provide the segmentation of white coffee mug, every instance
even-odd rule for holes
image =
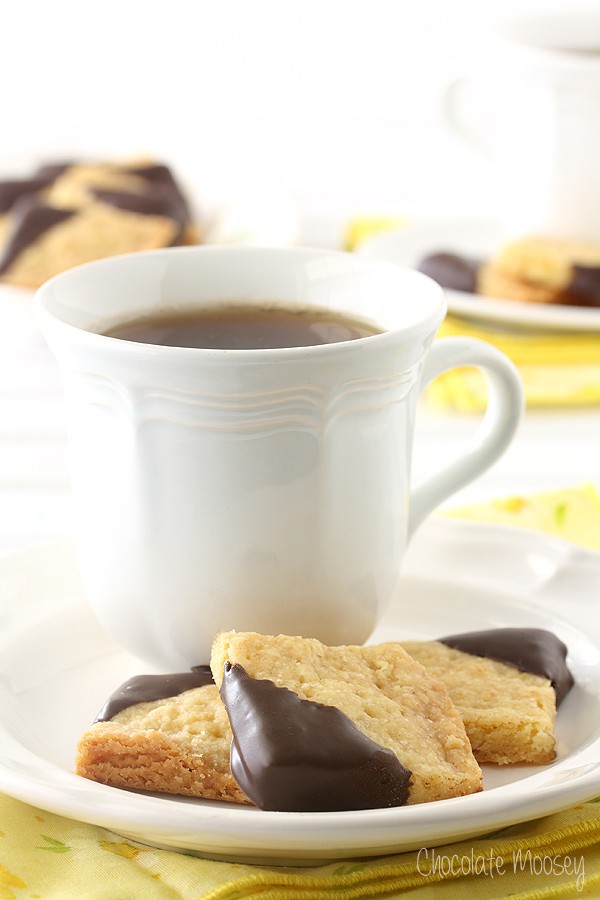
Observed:
[[[600,243],[600,11],[574,12],[565,11],[510,18],[496,27],[487,47],[486,61],[478,74],[462,77],[452,84],[446,96],[446,111],[451,124],[467,141],[487,151],[495,161],[499,211],[507,237],[535,234],[547,234]]]
[[[98,618],[123,646],[153,665],[173,670],[207,662],[214,634],[223,629],[300,634],[332,643],[362,643],[369,637],[389,603],[397,597],[401,559],[409,536],[434,506],[496,461],[512,438],[523,406],[520,382],[512,364],[491,346],[467,338],[432,341],[446,310],[439,286],[422,274],[347,254],[307,249],[194,247],[135,254],[91,263],[56,276],[37,292],[37,313],[45,336],[61,366],[68,403],[76,538],[83,583]],[[245,304],[279,303],[296,308],[323,307],[377,322],[384,332],[352,341],[286,349],[219,350],[155,346],[106,336],[100,332],[135,316],[217,305],[227,301]],[[461,459],[447,464],[440,444],[441,470],[430,481],[410,492],[411,453],[417,400],[425,383],[449,367],[479,365],[489,379],[490,403],[476,440]]]

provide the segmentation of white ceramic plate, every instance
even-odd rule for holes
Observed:
[[[418,223],[401,230],[385,232],[369,239],[359,246],[358,252],[370,258],[393,262],[413,267],[426,255],[437,252],[452,252],[475,258],[489,257],[504,242],[499,224],[486,220],[456,220]],[[446,290],[449,312],[471,319],[507,327],[555,330],[600,330],[600,308],[595,308],[536,304],[489,298],[458,291]]]
[[[537,817],[600,794],[600,616],[597,587],[600,582],[600,556],[527,532],[438,519],[430,520],[416,537],[407,557],[400,610],[391,613],[374,637],[375,641],[399,638],[429,638],[452,632],[498,626],[538,626],[552,628],[569,646],[569,659],[578,683],[560,708],[557,725],[558,760],[548,767],[510,767],[485,769],[486,791],[476,795],[403,808],[333,813],[276,813],[224,804],[129,792],[86,781],[70,772],[78,734],[88,726],[108,694],[123,680],[146,669],[112,643],[85,605],[69,542],[32,549],[0,560],[0,659],[0,790],[49,811],[103,826],[142,842],[218,858],[302,865],[316,861],[387,854],[462,839]]]

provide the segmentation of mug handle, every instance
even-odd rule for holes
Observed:
[[[446,121],[455,134],[484,157],[493,158],[493,153],[490,132],[491,127],[489,123],[487,127],[479,108],[480,115],[467,112],[467,107],[465,101],[469,91],[476,87],[479,82],[473,75],[463,75],[454,79],[445,89],[442,100],[442,107]]]
[[[521,418],[524,406],[524,395],[520,377],[515,366],[504,354],[486,342],[473,338],[451,337],[435,341],[424,366],[421,384],[421,391],[435,378],[451,368],[473,366],[481,369],[486,379],[489,393],[487,409],[479,428],[464,454],[421,484],[411,490],[408,529],[409,540],[427,515],[445,499],[489,468],[504,452],[512,440]]]

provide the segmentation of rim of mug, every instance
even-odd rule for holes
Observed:
[[[55,275],[38,288],[34,297],[34,314],[43,333],[49,328],[74,336],[91,346],[102,347],[118,353],[152,356],[163,359],[185,355],[216,359],[219,355],[234,362],[253,361],[266,356],[272,361],[278,357],[294,358],[343,352],[366,342],[383,344],[395,339],[399,334],[406,336],[435,332],[445,317],[447,310],[445,293],[441,286],[430,277],[414,269],[389,262],[367,259],[346,251],[304,246],[278,247],[235,245],[212,245],[208,244],[163,248],[117,255],[85,263]],[[241,255],[262,254],[290,255],[309,258],[341,257],[353,262],[358,272],[368,269],[387,270],[397,277],[400,272],[426,287],[432,297],[437,294],[437,299],[429,314],[402,327],[388,329],[375,334],[344,341],[293,347],[255,348],[207,348],[183,347],[139,342],[112,336],[70,323],[49,308],[50,299],[57,285],[79,276],[80,271],[108,268],[129,259],[142,262],[143,258],[170,255],[192,255],[196,253],[237,254]],[[308,303],[315,308],[324,308]],[[281,306],[291,306],[282,302]]]
[[[508,16],[494,25],[494,36],[501,45],[508,47],[522,55],[560,67],[583,70],[600,68],[600,12],[589,9],[569,10],[556,10],[545,13],[534,13]],[[572,26],[574,22],[581,25],[593,21],[598,25],[597,40],[587,47],[556,46],[526,34],[527,30],[550,24],[557,26],[568,23]],[[591,49],[597,49],[597,54],[590,53]],[[568,42],[563,36],[563,41]]]

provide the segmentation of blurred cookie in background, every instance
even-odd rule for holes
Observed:
[[[488,260],[468,258],[453,252],[439,251],[422,258],[416,268],[433,278],[443,287],[503,300],[539,304],[600,307],[600,246],[556,238],[535,236],[513,241],[502,246],[498,252]]]
[[[74,266],[97,259],[118,254],[201,242],[200,227],[193,220],[188,203],[174,175],[166,165],[150,159],[121,163],[108,161],[55,163],[41,166],[29,178],[0,182],[0,281],[33,289],[54,275]]]
[[[527,237],[507,243],[491,262],[480,271],[478,291],[489,296],[537,302],[576,305],[600,306],[600,246],[593,244],[551,237]]]

